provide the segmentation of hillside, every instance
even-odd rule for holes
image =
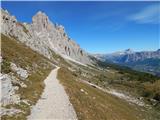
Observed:
[[[158,111],[159,111],[159,104],[155,103],[149,103],[151,101],[146,101],[149,100],[149,96],[146,96],[146,98],[142,97],[142,95],[137,92],[142,91],[143,87],[143,83],[142,83],[135,81],[131,82],[131,81],[126,82],[128,81],[121,82],[121,80],[113,80],[118,78],[119,77],[125,78],[125,75],[119,74],[117,73],[119,72],[114,69],[110,68],[110,72],[106,71],[104,72],[100,70],[99,71],[92,69],[84,68],[80,65],[77,70],[73,70],[71,71],[67,68],[61,68],[58,73],[58,78],[65,87],[65,88],[76,111],[77,115],[80,120],[90,120],[94,119],[97,120],[101,119],[104,120],[108,119],[110,120],[115,119],[124,120],[122,119],[131,120],[139,120],[143,119],[150,120],[158,120],[160,115]],[[144,82],[146,90],[143,91],[145,94],[149,88],[151,93],[154,93],[153,89],[157,91],[158,95],[159,93],[159,81],[157,81],[153,84],[146,82],[145,84]],[[111,91],[111,89],[117,90],[112,93],[105,92],[105,90],[107,90]],[[104,88],[104,91],[98,87],[96,87],[96,85],[101,86],[99,87]],[[130,102],[126,101],[129,96]],[[122,100],[121,96],[125,96],[124,100],[123,98]],[[86,81],[90,82],[88,83],[90,84],[86,84]],[[155,105],[154,107],[151,105]]]
[[[53,67],[54,69],[54,66],[44,57],[36,52],[35,52],[23,44],[19,43],[18,41],[13,38],[10,38],[2,34],[1,35],[1,47],[2,45],[1,54],[2,58],[1,59],[1,63],[2,71],[1,76],[2,78],[0,82],[1,82],[2,87],[1,108],[1,112],[2,120],[10,119],[12,120],[17,119],[15,120],[25,119],[25,116],[29,114],[30,112],[30,106],[35,104],[40,97],[44,87],[44,85],[43,81],[50,72]]]

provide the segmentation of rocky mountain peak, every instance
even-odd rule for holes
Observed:
[[[135,52],[130,48],[129,48],[125,50],[125,53],[129,54]]]
[[[37,14],[32,17],[32,24],[36,31],[40,32],[42,30],[49,30],[49,29],[51,25],[50,21],[48,17],[44,12],[40,11],[38,12],[37,13]]]
[[[160,49],[158,49],[157,52],[160,52]]]
[[[47,15],[44,13],[45,12],[39,11],[35,14],[38,15]]]
[[[1,21],[4,22],[8,22],[6,23],[13,22],[13,23],[17,22],[17,21],[16,17],[12,15],[11,17],[10,13],[6,10],[3,10],[1,7]]]
[[[39,11],[32,17],[34,18],[38,18],[43,19],[44,18],[48,19],[48,17],[44,12],[40,11]]]
[[[4,11],[1,16],[2,20],[2,22],[1,26],[2,30],[1,33],[2,33],[8,36],[8,35],[13,37],[25,44],[34,50],[45,56],[50,59],[53,57],[52,52],[55,52],[65,58],[70,58],[79,62],[85,63],[86,64],[90,64],[90,58],[88,57],[88,53],[82,50],[78,44],[70,38],[68,36],[63,26],[61,25],[55,24],[50,21],[48,17],[44,12],[40,11],[36,13],[37,14],[32,17],[32,22],[31,24],[25,23],[26,24],[16,21],[15,17]]]

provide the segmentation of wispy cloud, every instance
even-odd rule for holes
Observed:
[[[136,22],[142,24],[148,23],[153,24],[160,24],[160,4],[153,4],[155,5],[151,5],[145,8],[137,13],[134,14],[128,17],[128,19]]]

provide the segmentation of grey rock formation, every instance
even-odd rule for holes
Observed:
[[[23,112],[21,110],[12,108],[11,109],[7,109],[2,107],[0,108],[1,110],[0,111],[0,115],[3,116],[3,115],[7,115],[11,116],[17,113]]]
[[[1,105],[5,106],[6,105],[10,104],[19,103],[20,102],[20,98],[19,97],[15,92],[16,88],[14,87],[13,87],[12,83],[12,79],[10,75],[6,74],[2,74],[4,75],[1,74],[1,79],[0,82],[2,87],[1,90]]]
[[[73,40],[68,37],[65,31],[63,26],[61,25],[54,24],[51,22],[46,14],[40,11],[34,16],[32,18],[32,22],[31,24],[23,23],[18,22],[15,17],[10,15],[8,12],[1,9],[1,14],[2,12],[1,19],[1,32],[6,35],[16,38],[23,43],[24,43],[31,48],[36,51],[50,59],[52,59],[53,55],[52,54],[53,51],[57,53],[63,57],[64,55],[69,57],[77,61],[81,62],[85,64],[89,64],[92,62],[91,61],[88,56],[88,55],[85,51],[81,49],[79,45],[74,42]]]
[[[28,70],[25,70],[22,68],[16,66],[16,64],[12,63],[11,64],[11,69],[15,72],[16,72],[19,77],[23,80],[25,80],[29,75],[27,71]]]

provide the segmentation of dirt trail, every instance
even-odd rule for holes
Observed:
[[[77,117],[72,105],[70,102],[68,97],[63,87],[59,82],[57,78],[57,72],[59,68],[55,68],[57,69],[52,70],[48,77],[46,78],[45,83],[45,88],[43,93],[41,97],[41,99],[39,99],[35,106],[32,107],[31,113],[32,114],[27,117],[28,120],[77,120]]]

